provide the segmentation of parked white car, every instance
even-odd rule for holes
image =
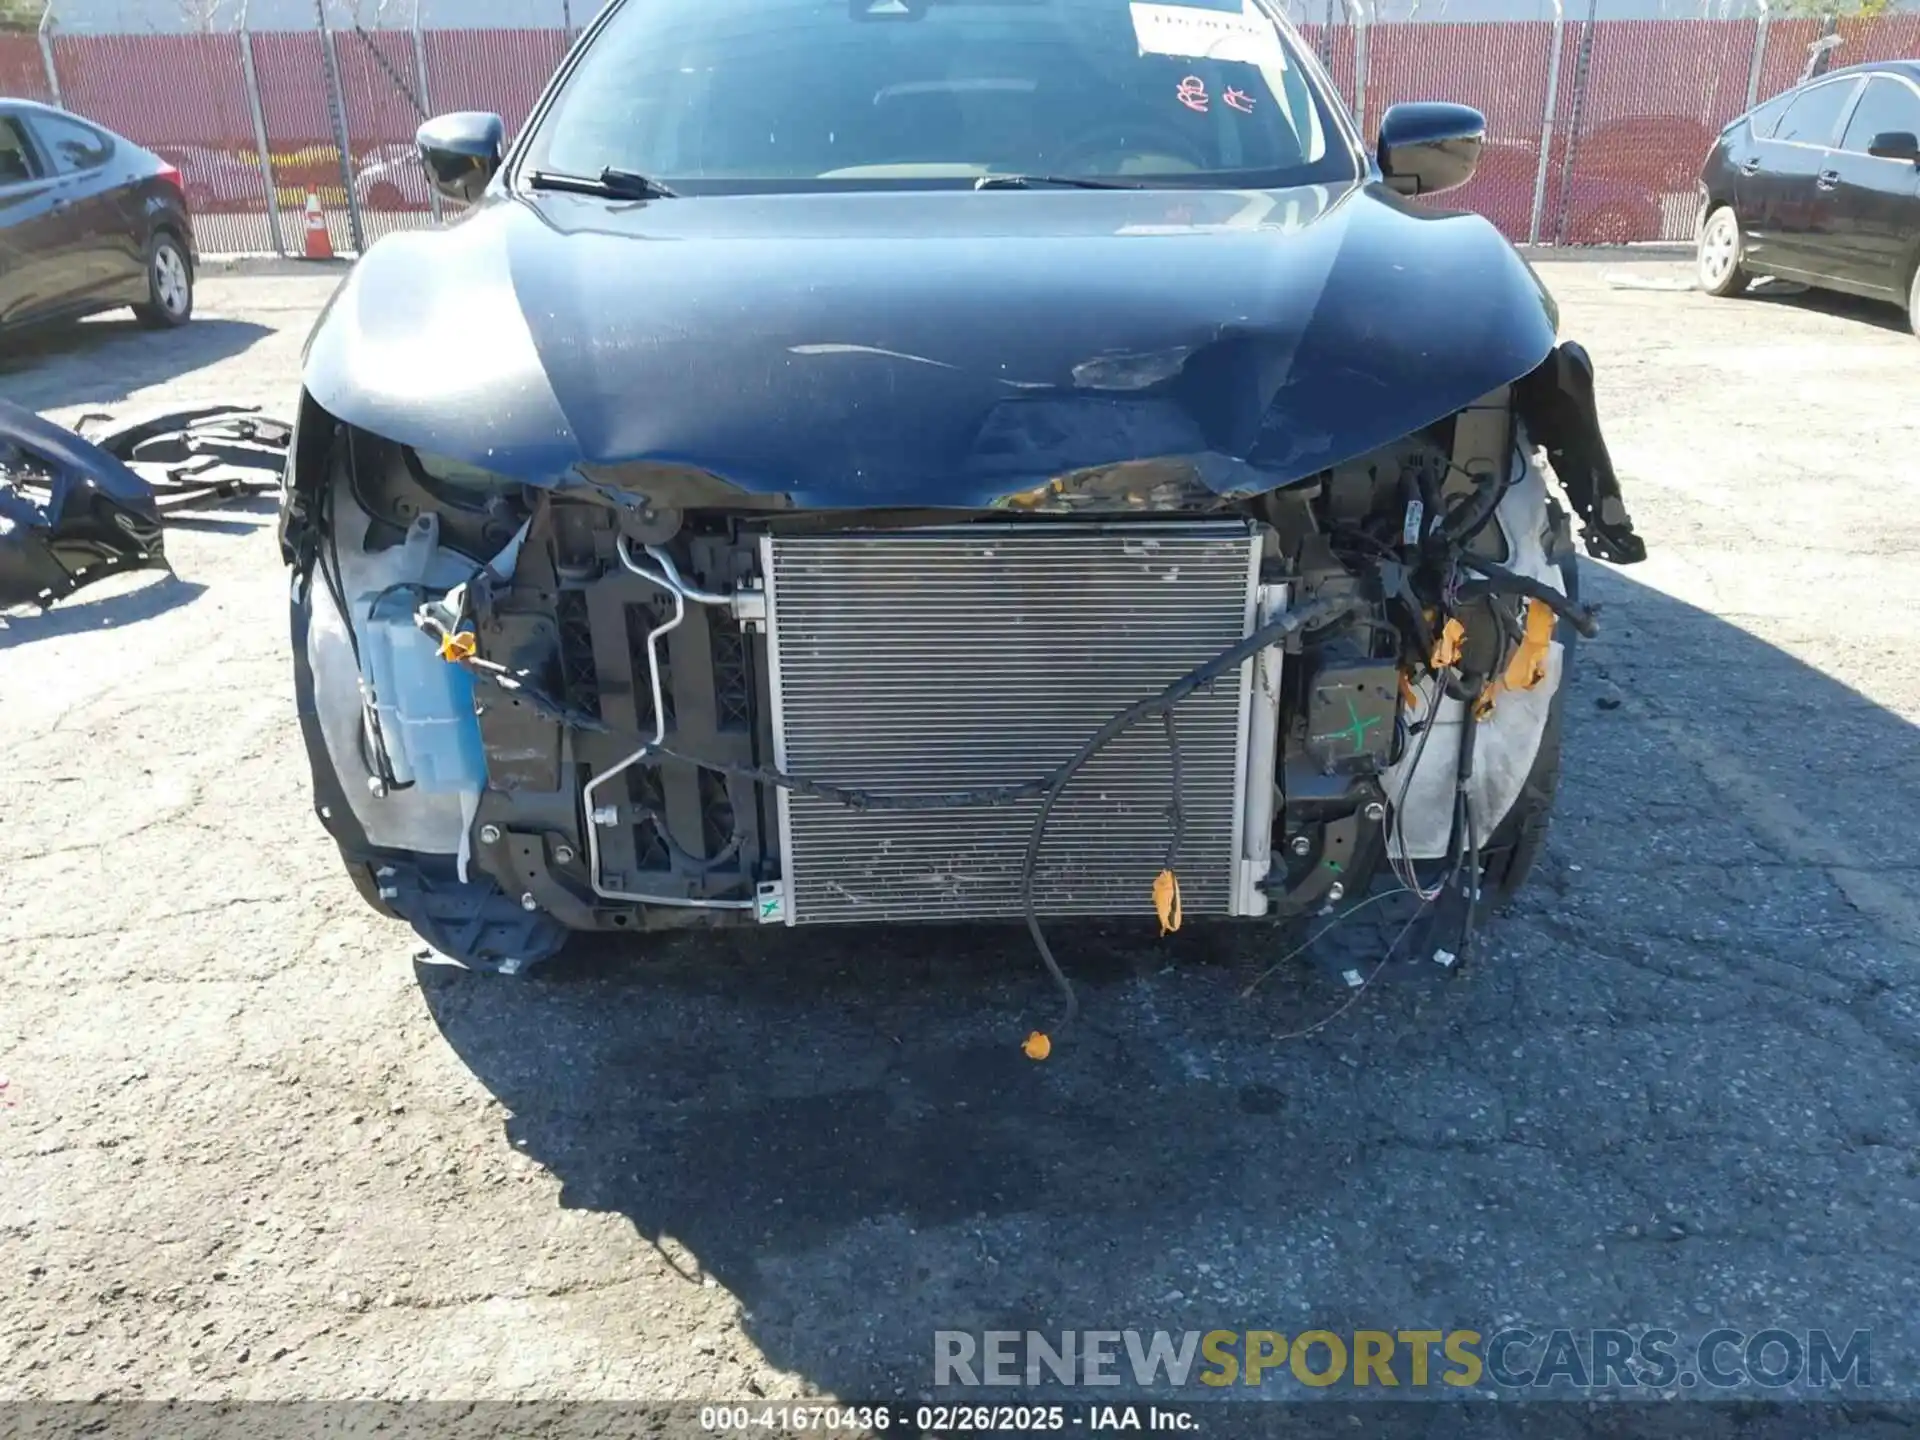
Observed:
[[[365,155],[354,179],[356,200],[363,209],[379,212],[425,211],[431,208],[427,179],[416,148],[410,144],[381,145]]]
[[[155,147],[153,151],[178,169],[189,207],[196,213],[257,213],[265,202],[267,184],[257,159],[203,146],[164,145]]]

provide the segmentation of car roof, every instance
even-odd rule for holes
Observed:
[[[1863,62],[1830,70],[1819,79],[1849,74],[1872,74],[1877,73],[1901,75],[1920,82],[1920,59],[1897,59]]]
[[[0,95],[0,112],[26,113],[60,117],[78,121],[125,142],[125,138],[107,126],[89,117],[32,99]]]

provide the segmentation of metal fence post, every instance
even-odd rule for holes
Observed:
[[[43,11],[38,28],[38,42],[49,90],[55,106],[65,109],[50,32],[54,16],[54,7],[50,2]]]
[[[1319,56],[1321,64],[1331,83],[1334,74],[1333,53],[1335,26],[1334,14],[1337,0],[1326,0],[1325,17],[1319,36]]]
[[[1557,223],[1555,229],[1555,244],[1566,244],[1571,211],[1571,180],[1580,137],[1580,129],[1589,75],[1597,0],[1589,0],[1587,15],[1583,23],[1577,48],[1567,139],[1563,157]]]
[[[1757,0],[1757,28],[1750,66],[1746,94],[1746,107],[1751,110],[1758,102],[1758,91],[1762,73],[1768,35],[1769,11],[1767,0]]]
[[[361,215],[353,183],[352,160],[338,60],[332,33],[325,16],[325,0],[315,0],[322,48],[322,56],[331,120],[333,124],[349,218],[351,240],[355,253],[363,253],[366,247]]]
[[[1367,0],[1354,0],[1354,115],[1362,130],[1366,130],[1366,91],[1368,64],[1368,20]]]
[[[243,0],[240,14],[238,38],[240,42],[242,66],[258,157],[265,189],[269,231],[275,253],[284,257],[287,253],[277,195],[277,183],[273,168],[253,48],[253,39],[248,24],[249,0]]]
[[[1564,12],[1561,0],[1554,0],[1555,17],[1552,30],[1549,70],[1541,131],[1539,164],[1536,173],[1529,228],[1529,244],[1537,245],[1540,241],[1550,163],[1564,35]]]
[[[419,108],[423,120],[430,117],[432,113],[427,64],[420,22],[420,0],[414,0],[410,33],[414,55]],[[443,218],[440,194],[429,181],[427,188],[431,216],[436,225],[442,223]]]

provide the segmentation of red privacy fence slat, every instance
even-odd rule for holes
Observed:
[[[565,54],[569,38],[562,30],[437,30],[424,33],[434,108],[439,110],[478,109],[501,114],[511,136],[521,128],[543,88]]]
[[[1820,35],[1823,26],[1818,19],[1773,20],[1767,27],[1758,98],[1764,100],[1796,84],[1807,65],[1809,47]]]
[[[1582,100],[1572,168],[1563,197],[1566,244],[1617,242],[1690,233],[1698,171],[1722,125],[1743,111],[1756,30],[1755,21],[1675,20],[1658,22],[1599,21],[1591,29],[1588,83]]]
[[[358,203],[363,238],[431,220],[426,188],[410,145],[423,110],[491,109],[517,133],[572,39],[558,28],[347,30],[330,35],[347,155],[343,166],[329,86],[327,45],[317,31],[194,34],[56,35],[52,43],[63,103],[163,153],[182,169],[198,212],[217,221],[202,237],[207,249],[271,247],[265,212],[270,184],[284,211],[283,242],[298,249],[299,211],[310,192],[324,202],[335,249],[353,248],[348,195]],[[1403,100],[1444,99],[1475,105],[1489,117],[1488,146],[1475,179],[1431,203],[1480,211],[1516,240],[1530,237],[1538,195],[1541,239],[1574,244],[1689,237],[1698,167],[1721,126],[1745,109],[1757,42],[1762,45],[1755,89],[1763,100],[1798,82],[1822,20],[1680,19],[1568,21],[1561,28],[1561,57],[1544,188],[1537,190],[1554,32],[1551,21],[1380,23],[1364,31],[1364,75],[1357,76],[1356,33],[1349,25],[1299,27],[1348,103],[1364,91],[1364,132],[1371,138],[1386,107]],[[1833,65],[1920,54],[1920,13],[1838,21]],[[52,99],[38,36],[0,33],[0,93]],[[252,56],[271,175],[264,174],[243,62]]]
[[[1920,59],[1920,13],[1882,15],[1869,18],[1851,17],[1837,21],[1837,31],[1844,41],[1835,54],[1835,64],[1842,64],[1900,58]]]
[[[44,101],[52,98],[47,88],[42,54],[35,36],[15,33],[0,33],[0,94]]]
[[[1488,117],[1488,141],[1478,173],[1468,184],[1439,198],[1437,204],[1484,213],[1511,237],[1527,236],[1536,178],[1550,62],[1552,25],[1545,22],[1493,22],[1450,24],[1381,23],[1370,32],[1364,134],[1374,136],[1386,107],[1407,100],[1444,100],[1473,105]]]

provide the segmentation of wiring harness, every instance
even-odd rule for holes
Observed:
[[[1299,634],[1330,625],[1363,609],[1367,601],[1347,594],[1317,601],[1276,617],[1152,695],[1126,708],[1096,730],[1066,759],[1038,777],[998,787],[916,794],[890,794],[809,779],[770,767],[722,761],[692,754],[660,741],[643,742],[644,757],[663,756],[710,771],[773,786],[859,810],[920,811],[1015,805],[1038,799],[1040,803],[1031,826],[1020,873],[1021,904],[1026,926],[1045,969],[1063,998],[1062,1026],[1078,1015],[1078,998],[1043,932],[1035,906],[1034,881],[1048,823],[1062,793],[1078,772],[1108,744],[1140,724],[1159,719],[1170,750],[1169,842],[1165,869],[1174,870],[1183,827],[1179,792],[1182,784],[1179,739],[1174,713],[1180,703],[1262,651]],[[546,693],[527,677],[473,654],[470,642],[462,645],[458,619],[424,605],[416,614],[417,624],[438,642],[443,656],[465,666],[477,677],[516,694],[549,718],[585,732],[617,733],[603,721]]]
[[[1408,473],[1408,519],[1398,545],[1366,535],[1375,584],[1318,597],[1267,622],[1155,693],[1130,705],[1091,734],[1068,757],[1039,776],[1000,786],[928,793],[892,794],[691,753],[670,744],[661,725],[651,737],[633,734],[638,749],[600,781],[631,764],[675,762],[862,811],[929,811],[1008,806],[1038,801],[1018,875],[1021,910],[1037,954],[1063,1000],[1062,1026],[1078,1015],[1078,999],[1040,924],[1033,887],[1048,823],[1064,791],[1085,765],[1122,734],[1157,719],[1170,753],[1169,835],[1163,876],[1177,915],[1176,867],[1184,829],[1180,740],[1175,711],[1181,702],[1272,646],[1351,618],[1378,626],[1380,600],[1400,613],[1392,627],[1416,647],[1409,661],[1434,677],[1433,698],[1411,755],[1386,848],[1402,892],[1417,897],[1416,919],[1458,882],[1466,897],[1459,945],[1463,954],[1471,945],[1479,895],[1482,837],[1469,800],[1476,727],[1483,697],[1520,640],[1510,616],[1504,616],[1498,664],[1470,676],[1459,667],[1457,611],[1483,599],[1505,595],[1544,604],[1586,636],[1597,631],[1592,612],[1548,585],[1474,553],[1470,548],[1526,465],[1516,445],[1519,468],[1476,476],[1476,490],[1443,507],[1440,480],[1450,461],[1418,465]],[[1392,837],[1443,697],[1464,701],[1446,870],[1437,885],[1423,884],[1412,860],[1395,850]],[[473,597],[464,585],[439,602],[421,603],[414,620],[438,643],[442,657],[466,668],[477,678],[516,695],[544,716],[578,732],[626,734],[602,719],[548,692],[528,674],[480,656],[468,623]],[[664,551],[649,545],[650,566],[631,554],[622,538],[620,553],[625,566],[672,593],[677,603],[726,604],[730,598],[687,583]],[[717,860],[700,861],[678,849],[659,815],[642,815],[690,873],[709,873],[739,850],[738,835]],[[1166,926],[1169,909],[1157,883],[1155,897]],[[1413,926],[1411,920],[1395,939],[1390,956]]]

